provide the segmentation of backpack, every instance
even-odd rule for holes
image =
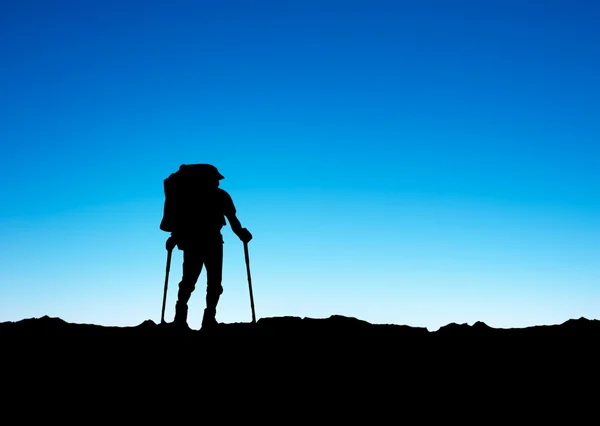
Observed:
[[[219,201],[220,189],[206,184],[223,178],[216,168],[209,164],[182,164],[178,170],[170,175],[164,180],[163,185],[165,198],[162,219],[160,225],[162,231],[174,233],[181,232],[187,232],[201,228],[205,230],[219,230],[226,224],[224,216],[219,209]]]

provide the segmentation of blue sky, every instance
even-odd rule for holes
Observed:
[[[292,316],[323,318],[337,313],[376,323],[406,324],[435,330],[446,324],[482,321],[494,327],[521,327],[600,317],[600,145],[600,29],[600,7],[591,1],[183,1],[18,1],[0,4],[0,138],[2,142],[0,199],[0,322],[50,315],[72,322],[127,326],[160,319],[166,259],[165,233],[159,230],[163,204],[163,179],[184,163],[213,163],[225,177],[221,186],[232,195],[241,221],[254,235],[249,252],[257,317]],[[251,315],[242,243],[225,227],[224,291],[216,318],[222,322],[250,321]],[[173,254],[166,317],[171,320],[181,271],[181,251]],[[200,328],[206,278],[203,273],[190,302],[190,326]]]

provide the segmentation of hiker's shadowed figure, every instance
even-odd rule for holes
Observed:
[[[216,325],[216,309],[222,292],[223,240],[221,231],[228,221],[233,231],[245,245],[252,239],[251,233],[241,225],[231,196],[224,190],[219,188],[220,180],[224,178],[215,167],[209,164],[184,164],[164,181],[165,197],[164,214],[159,229],[172,233],[165,245],[170,254],[175,247],[183,251],[183,272],[179,285],[173,324],[187,330],[188,303],[204,266],[206,273],[206,303],[202,323],[203,329]]]

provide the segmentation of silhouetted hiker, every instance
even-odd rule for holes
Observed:
[[[183,251],[183,272],[179,287],[173,324],[187,328],[188,302],[194,289],[203,267],[206,269],[207,285],[206,290],[206,305],[202,322],[202,329],[216,324],[216,309],[222,291],[223,239],[221,232],[222,227],[226,225],[226,218],[235,234],[246,244],[252,239],[251,233],[240,224],[232,198],[227,192],[219,187],[220,180],[224,178],[215,167],[209,164],[181,165],[178,172],[171,174],[165,181],[165,212],[159,229],[172,233],[166,243],[167,250],[171,250],[176,246]]]

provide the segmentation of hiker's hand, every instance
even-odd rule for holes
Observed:
[[[166,243],[166,247],[167,251],[169,251],[173,250],[177,243],[175,237],[171,236],[167,239]]]
[[[240,232],[240,233],[239,237],[242,242],[247,243],[253,238],[251,233],[245,228],[242,228]]]

